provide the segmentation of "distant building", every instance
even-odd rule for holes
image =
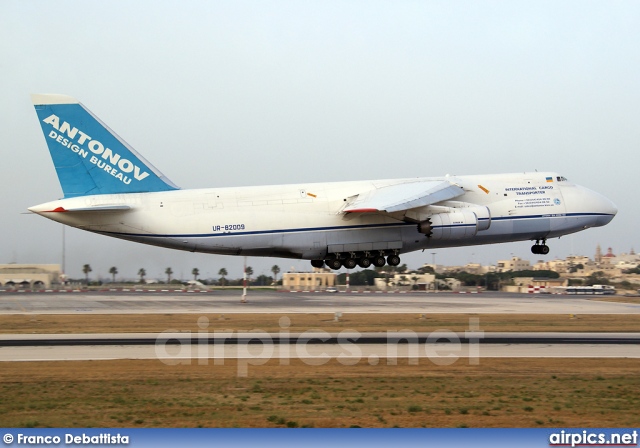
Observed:
[[[461,270],[470,274],[477,275],[483,275],[490,271],[489,270],[490,267],[484,266],[482,264],[478,263],[469,263],[464,266],[463,266]]]
[[[61,267],[57,264],[2,264],[0,267],[0,286],[7,288],[12,288],[16,287],[29,289],[48,288],[61,283]]]
[[[315,269],[311,272],[288,272],[282,275],[283,289],[288,290],[323,290],[329,287],[335,286],[337,274],[326,269]]]
[[[568,262],[564,260],[556,259],[548,261],[541,260],[537,262],[537,263],[533,265],[533,270],[550,270],[559,273],[566,273],[568,270]]]
[[[498,261],[496,268],[496,272],[500,273],[501,272],[531,270],[532,268],[529,261],[514,256],[509,260],[504,260]]]
[[[519,293],[527,293],[537,291],[542,291],[551,292],[553,288],[562,287],[566,287],[568,284],[568,280],[561,278],[556,279],[528,277],[517,277],[513,279],[513,285],[506,285],[502,287],[502,290],[506,292]]]
[[[424,290],[433,289],[433,285],[435,280],[435,274],[404,273],[402,274],[396,274],[387,278],[383,277],[374,278],[374,284],[376,288],[380,290],[395,289],[401,289],[408,290],[413,289],[414,285],[419,290]]]
[[[570,267],[573,266],[580,265],[578,264],[583,264],[583,265],[588,263],[592,261],[588,258],[590,257],[582,256],[567,256],[566,261]]]

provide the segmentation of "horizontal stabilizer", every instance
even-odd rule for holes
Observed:
[[[53,207],[50,206],[51,202],[47,204],[43,204],[38,206],[30,207],[29,210],[35,213],[69,213],[92,212],[90,213],[99,212],[116,212],[127,211],[131,209],[131,207],[127,205],[105,205],[85,207],[65,207],[61,206]]]
[[[395,212],[426,206],[457,197],[464,193],[462,188],[447,181],[411,181],[403,183],[386,186],[367,191],[358,195],[355,200],[342,211],[346,213]]]

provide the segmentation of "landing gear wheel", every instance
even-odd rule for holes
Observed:
[[[311,260],[311,263],[312,267],[316,268],[320,268],[324,267],[325,262],[323,261],[325,260]]]
[[[387,263],[391,266],[398,266],[400,263],[400,257],[397,255],[391,255],[387,257]]]
[[[329,260],[325,260],[325,264],[330,268],[334,270],[338,270],[342,267],[342,263],[341,260],[337,259],[327,259]]]
[[[384,256],[379,255],[381,256],[377,256],[373,257],[372,262],[375,267],[383,267],[386,263]]]
[[[358,260],[358,266],[365,269],[371,266],[372,262],[372,260],[368,258],[364,257]]]
[[[543,240],[542,244],[539,243],[539,240],[536,240],[536,244],[531,247],[531,251],[533,254],[537,254],[546,255],[548,254],[550,250],[548,246],[546,244],[546,240]]]
[[[352,269],[356,267],[357,263],[356,259],[352,258],[349,258],[342,260],[342,266],[343,266],[348,269]]]

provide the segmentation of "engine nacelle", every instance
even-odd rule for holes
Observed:
[[[488,207],[471,203],[464,202],[458,201],[446,201],[441,204],[443,205],[458,210],[467,210],[472,212],[475,214],[478,221],[478,231],[486,230],[490,227],[491,223],[491,215],[490,211]]]
[[[454,211],[447,213],[439,213],[431,215],[427,220],[418,224],[418,231],[435,240],[450,240],[470,238],[476,235],[478,231],[478,219],[475,213],[468,209],[451,209]]]

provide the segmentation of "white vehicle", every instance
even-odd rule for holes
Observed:
[[[227,188],[184,190],[175,185],[75,99],[62,95],[33,95],[32,98],[65,198],[28,208],[33,212],[63,224],[104,235],[157,246],[204,253],[309,259],[314,267],[328,266],[333,269],[390,265],[399,265],[401,254],[418,250],[530,240],[535,241],[532,253],[548,254],[547,240],[589,228],[608,224],[618,212],[616,206],[603,196],[573,183],[553,172],[460,176]]]
[[[564,289],[565,294],[574,295],[612,295],[616,294],[615,287],[608,285],[593,285],[591,286],[569,286]]]

